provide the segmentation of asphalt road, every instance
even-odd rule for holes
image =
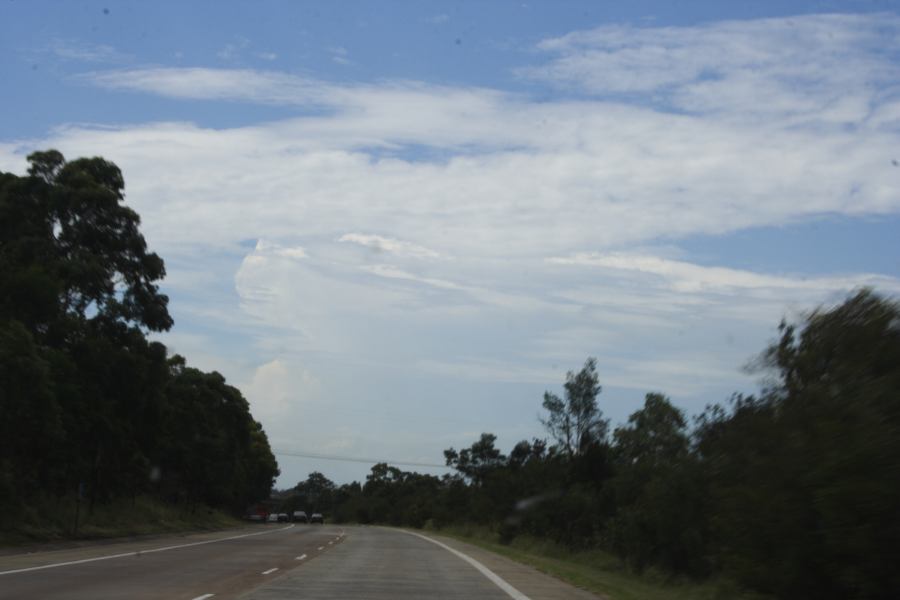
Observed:
[[[484,600],[551,600],[595,597],[506,559],[471,546],[433,536],[428,538],[387,528],[272,524],[225,532],[83,547],[72,549],[0,556],[0,599],[84,600],[123,599],[223,600],[352,599],[381,600],[409,598]]]

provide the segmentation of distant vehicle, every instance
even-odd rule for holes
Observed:
[[[294,511],[292,517],[294,522],[308,523],[309,519],[305,511]]]
[[[324,524],[324,518],[322,514],[320,513],[313,513],[310,518],[310,523],[317,523]]]
[[[278,514],[274,513],[272,513],[268,515],[267,522],[270,523],[277,523],[278,521]]]
[[[246,517],[247,520],[253,522],[263,522],[264,520],[263,516],[259,514],[253,513],[252,514],[248,514]]]
[[[286,513],[279,513],[277,516],[277,521],[280,522],[289,522],[290,518],[288,514]]]

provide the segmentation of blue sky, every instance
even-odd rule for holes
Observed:
[[[604,388],[600,404],[615,426],[640,406],[645,392],[663,391],[690,414],[759,383],[741,368],[774,337],[776,324],[866,284],[892,296],[900,293],[900,16],[896,2],[304,2],[204,3],[28,2],[7,0],[0,4],[0,72],[6,93],[0,119],[0,170],[23,173],[28,152],[54,146],[69,156],[103,155],[124,169],[129,203],[141,214],[148,243],[166,259],[175,328],[160,338],[198,367],[218,370],[245,392],[277,451],[441,463],[443,448],[468,445],[483,431],[495,432],[506,451],[519,439],[543,435],[537,419],[544,389],[558,390],[567,371],[596,355]],[[281,486],[291,485],[315,468],[340,481],[364,478],[367,465],[281,456]]]

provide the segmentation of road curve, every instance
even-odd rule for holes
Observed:
[[[0,556],[0,599],[95,600],[114,599],[221,600],[352,599],[383,600],[422,598],[445,600],[533,600],[592,599],[596,597],[510,560],[460,542],[387,528],[366,527],[262,525],[237,531],[95,546],[59,551]]]
[[[410,599],[465,600],[599,600],[597,596],[576,588],[521,564],[474,546],[439,536],[378,527],[348,527],[342,544],[302,568],[263,585],[241,596],[241,600],[401,600]]]
[[[403,599],[466,600],[510,600],[509,596],[469,564],[440,547],[400,531],[381,528],[355,528],[349,531],[344,543],[303,568],[248,593],[241,600],[334,599],[386,600]]]

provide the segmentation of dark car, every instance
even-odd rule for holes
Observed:
[[[310,518],[310,523],[317,523],[324,524],[324,518],[322,514],[320,513],[313,513]]]
[[[309,523],[309,519],[305,511],[294,511],[292,516],[293,522]]]

